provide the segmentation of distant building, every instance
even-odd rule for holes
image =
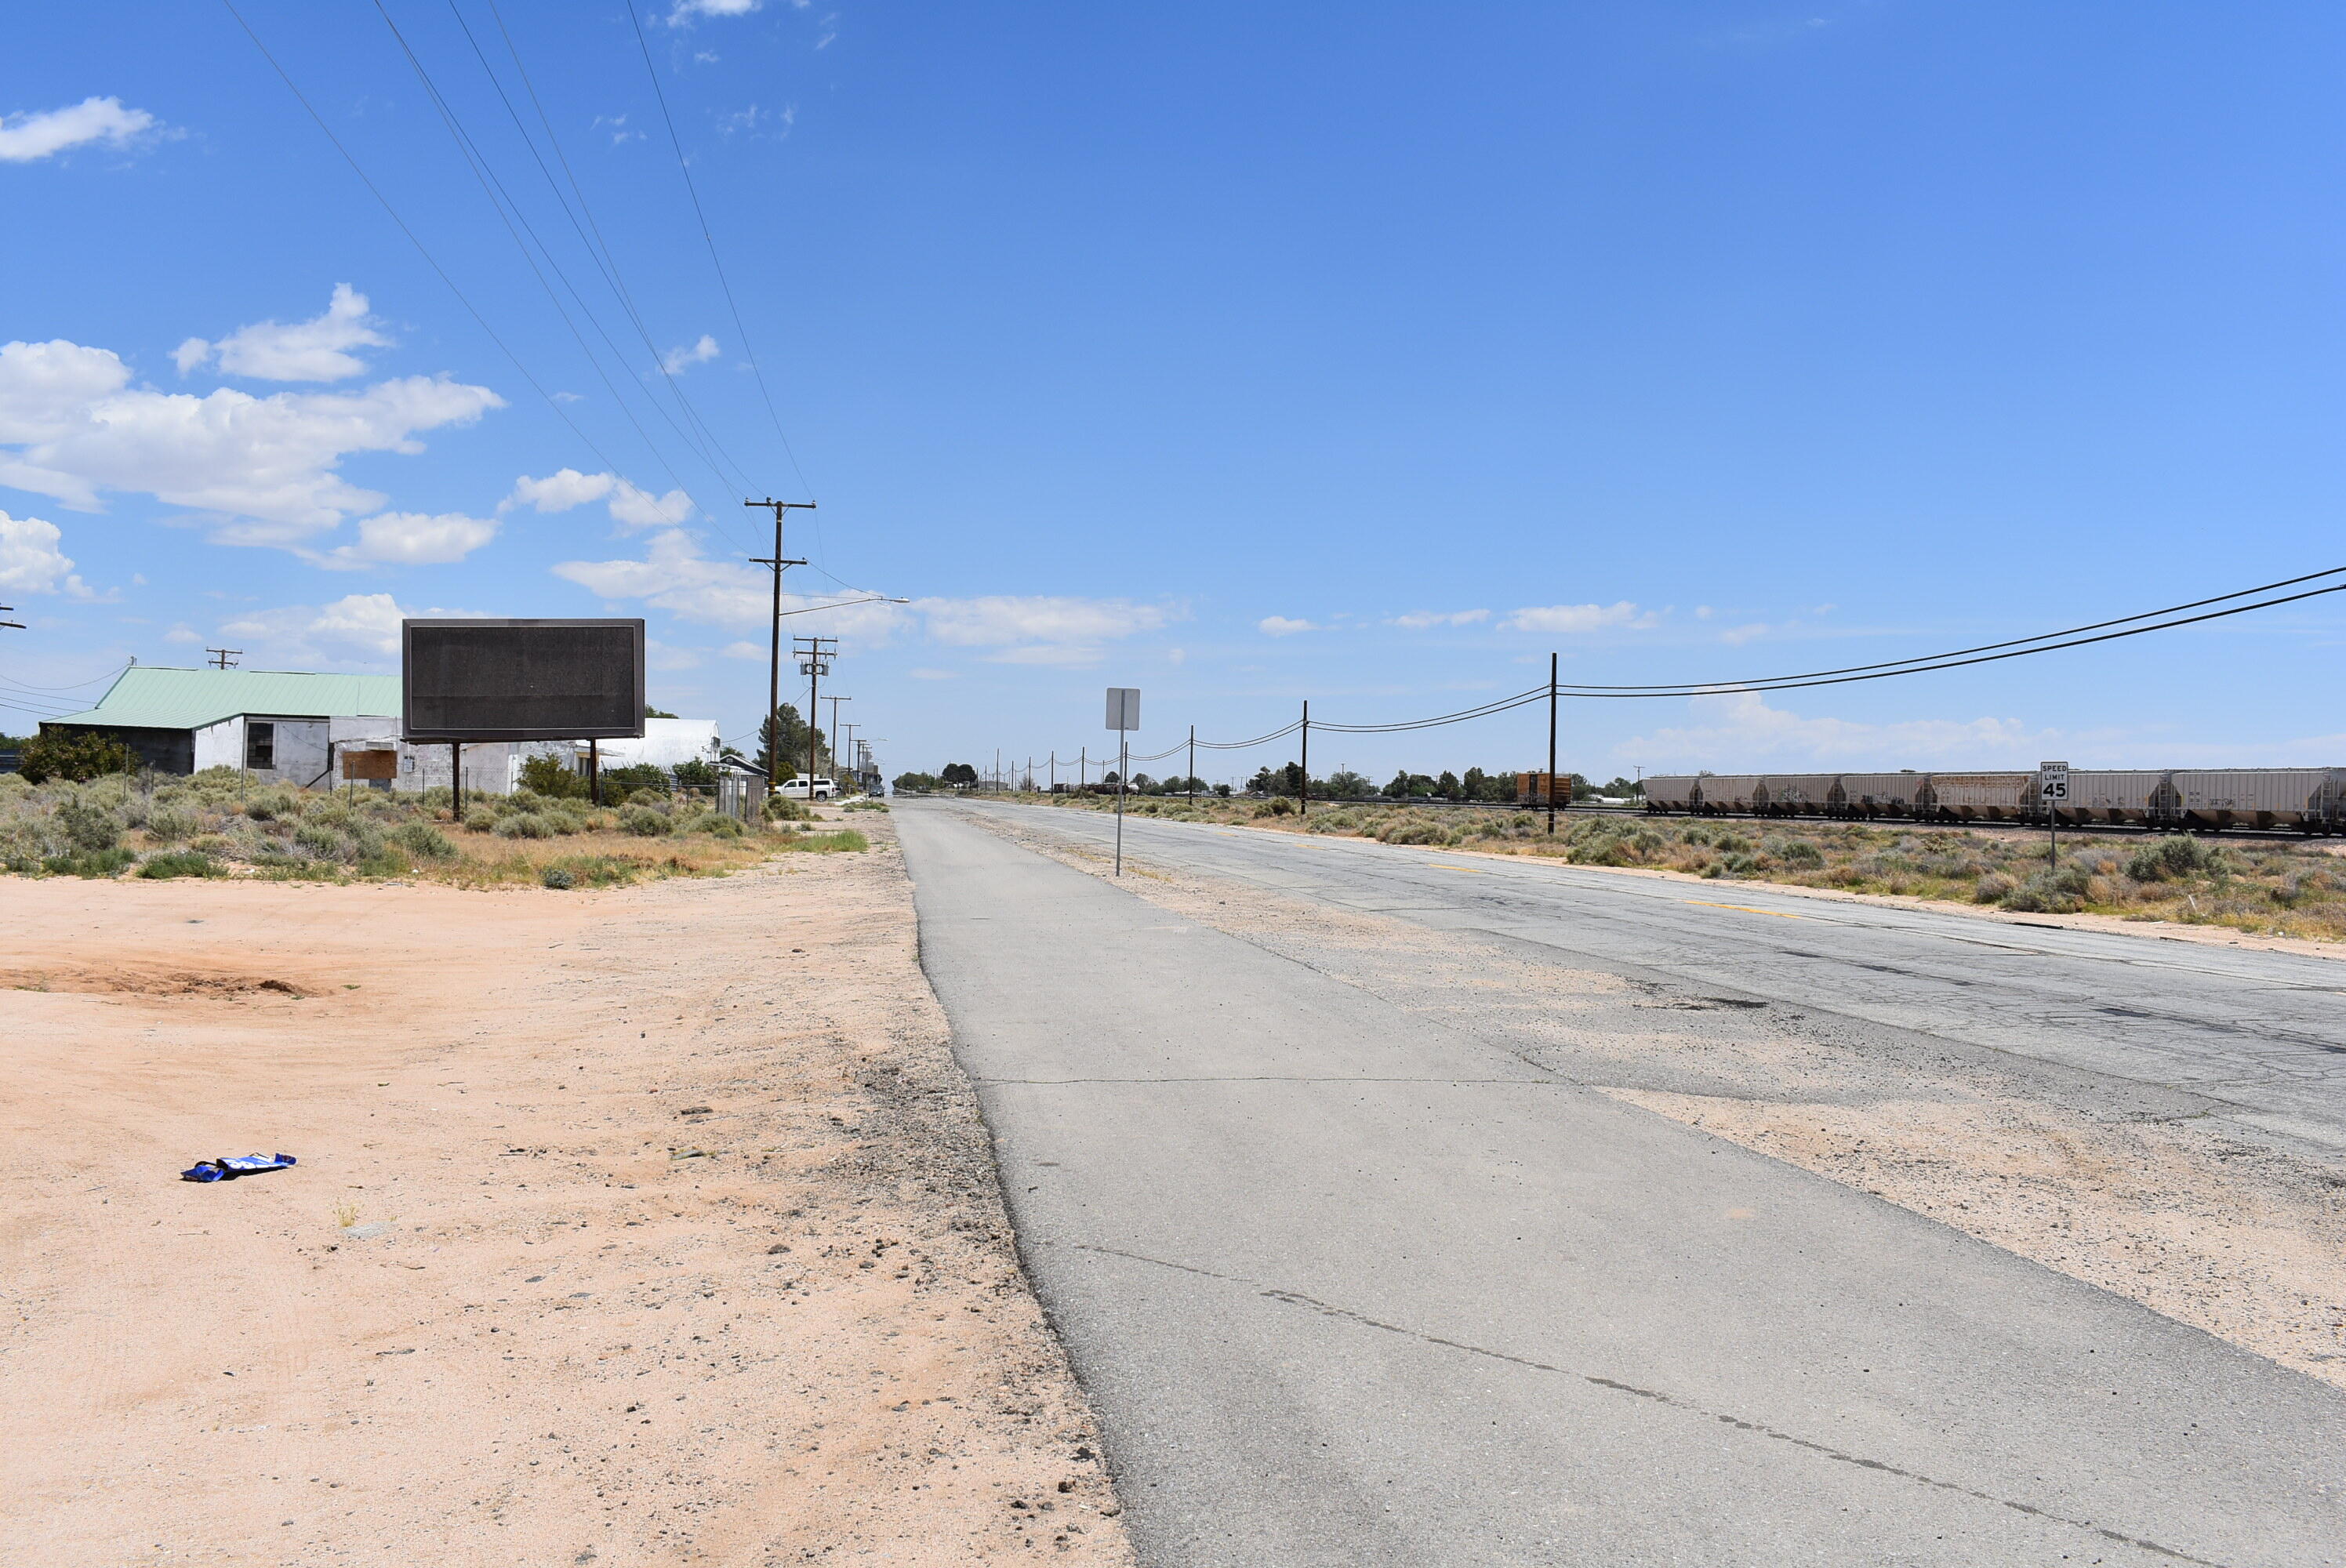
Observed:
[[[219,766],[243,769],[258,780],[304,788],[331,786],[340,781],[339,755],[351,750],[393,751],[398,759],[393,778],[375,787],[417,791],[450,784],[451,747],[439,741],[409,746],[401,740],[402,683],[398,677],[134,666],[124,672],[93,708],[42,723],[43,733],[105,734],[120,739],[142,765],[159,772],[187,774]],[[569,742],[483,742],[464,744],[459,754],[463,785],[469,789],[507,794],[517,785],[521,763],[531,756],[548,755],[572,760]],[[612,747],[640,742],[604,742],[607,761]]]
[[[644,720],[646,733],[641,738],[617,738],[602,739],[596,744],[600,767],[605,769],[648,764],[669,769],[690,760],[714,765],[721,755],[722,742],[716,719],[648,718]],[[582,744],[577,748],[581,767],[587,748]]]

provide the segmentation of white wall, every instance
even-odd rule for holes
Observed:
[[[607,768],[649,763],[668,769],[692,759],[714,764],[719,755],[722,743],[715,719],[674,718],[646,718],[644,738],[617,738],[599,741],[597,748],[601,766]],[[578,742],[576,748],[583,758],[585,745]]]
[[[244,760],[244,719],[242,716],[235,716],[193,731],[193,769],[199,772],[210,767],[242,768]]]

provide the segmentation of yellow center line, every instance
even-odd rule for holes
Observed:
[[[1704,901],[1680,901],[1690,905],[1718,908],[1743,912],[1771,916],[1775,918],[1801,919],[1806,917],[1795,913]]]
[[[1464,872],[1471,874],[1494,874],[1486,869],[1437,862],[1433,864],[1433,869],[1441,869]]]

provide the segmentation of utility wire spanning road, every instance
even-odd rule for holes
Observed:
[[[1570,1563],[2346,1563],[2346,1395],[2208,1335],[1868,1196],[1608,1098],[1478,1029],[1442,1023],[1007,841],[972,820],[979,810],[1069,840],[1098,840],[1111,825],[1085,813],[904,801],[898,818],[916,885],[923,958],[983,1098],[1028,1263],[1101,1412],[1143,1560],[1170,1568]],[[1979,1036],[2167,1115],[2209,1115],[2299,1147],[2346,1148],[2346,972],[2314,960],[1984,922],[1681,883],[1146,820],[1127,822],[1128,853],[1443,932],[1475,932],[1694,993],[1798,1004],[1882,1035]]]

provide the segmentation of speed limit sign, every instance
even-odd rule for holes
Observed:
[[[2069,765],[2065,761],[2046,761],[2040,764],[2039,776],[2040,779],[2039,788],[2040,798],[2048,802],[2066,802],[2069,797]]]

